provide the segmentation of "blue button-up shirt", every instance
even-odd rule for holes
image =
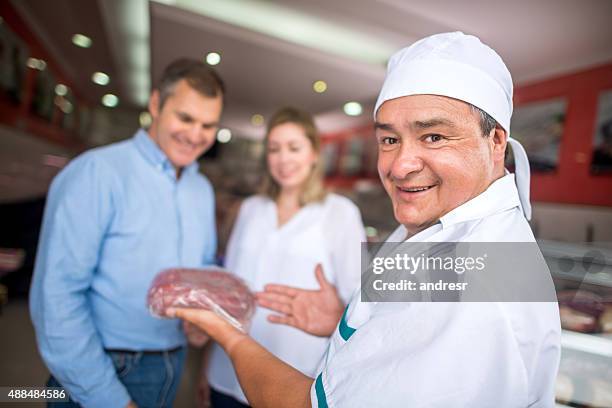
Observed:
[[[40,352],[49,369],[77,402],[92,407],[123,407],[129,402],[129,395],[117,377],[111,360],[103,349],[156,350],[173,348],[186,343],[179,321],[152,317],[147,308],[146,293],[155,275],[163,269],[173,267],[200,267],[213,262],[216,246],[213,190],[208,180],[197,171],[197,162],[186,167],[178,180],[174,168],[163,153],[143,129],[131,139],[89,151],[76,158],[54,179],[48,195],[30,296],[30,308]]]

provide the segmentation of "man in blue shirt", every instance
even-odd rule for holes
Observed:
[[[224,90],[223,82],[215,72],[199,61],[182,59],[168,65],[149,101],[152,123],[148,131],[140,129],[131,139],[89,151],[76,158],[55,178],[49,191],[30,296],[30,308],[40,352],[52,375],[48,385],[65,387],[71,398],[70,407],[78,404],[88,407],[171,406],[177,390],[185,354],[185,337],[179,321],[156,318],[150,315],[146,303],[146,294],[152,280],[159,271],[172,267],[198,267],[213,263],[216,246],[213,190],[208,180],[198,172],[197,158],[213,144],[222,110]]]

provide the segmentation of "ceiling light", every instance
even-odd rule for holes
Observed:
[[[318,93],[322,93],[326,91],[327,90],[327,86],[326,82],[321,80],[318,80],[313,83],[313,90]]]
[[[148,111],[145,111],[139,114],[139,122],[141,127],[143,128],[147,128],[151,125],[152,121],[152,117]]]
[[[112,94],[105,94],[102,98],[102,104],[107,107],[115,107],[119,104],[119,99],[116,95]]]
[[[68,160],[67,158],[62,156],[51,154],[44,154],[42,157],[42,162],[44,165],[58,168],[62,168],[67,164]]]
[[[352,101],[346,103],[343,108],[344,109],[344,113],[350,116],[359,116],[362,112],[362,105],[357,102]]]
[[[66,114],[70,114],[73,110],[73,106],[72,103],[62,96],[58,95],[57,97],[56,95],[54,102],[60,109],[60,110]]]
[[[221,60],[221,58],[220,54],[215,52],[210,52],[212,53],[208,53],[206,57],[206,61],[209,65],[213,66],[219,64]]]
[[[95,72],[92,76],[92,81],[97,84],[100,85],[104,86],[109,84],[110,80],[110,78],[106,73],[102,72]]]
[[[68,87],[66,85],[62,84],[58,84],[55,88],[55,93],[60,96],[63,96],[67,95],[68,91]]]
[[[217,141],[221,143],[227,143],[231,140],[232,136],[231,132],[229,129],[223,128],[217,132]]]
[[[29,68],[36,69],[42,71],[46,68],[46,63],[44,60],[31,57],[27,60],[26,64]]]
[[[72,40],[73,44],[80,47],[84,48],[88,48],[92,46],[92,42],[91,38],[83,34],[78,33],[73,35]]]
[[[264,117],[260,114],[254,114],[251,118],[251,124],[255,126],[260,126],[264,124]]]
[[[64,114],[70,114],[73,110],[73,106],[71,102],[65,99],[64,99],[60,106],[60,108]]]

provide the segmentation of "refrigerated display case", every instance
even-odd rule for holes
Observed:
[[[562,315],[562,354],[556,386],[557,407],[587,407],[608,408],[612,407],[612,323],[610,319],[612,315],[612,249],[596,244],[573,244],[540,240],[539,244],[551,271],[557,291],[565,296],[560,296],[562,313],[566,313],[565,319]],[[567,301],[567,293],[576,293],[573,303]]]

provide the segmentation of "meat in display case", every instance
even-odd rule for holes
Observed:
[[[559,302],[562,331],[562,350],[560,366],[556,386],[557,407],[612,407],[612,250],[596,244],[571,244],[548,241],[539,241],[540,247],[548,264],[555,283]]]

